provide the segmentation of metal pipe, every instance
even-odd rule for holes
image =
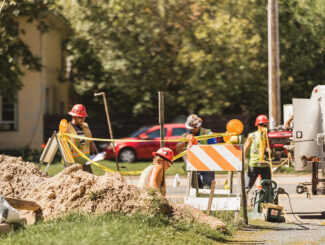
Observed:
[[[159,104],[159,116],[160,132],[160,136],[161,140],[160,143],[160,147],[164,147],[164,116],[164,92],[158,92]]]
[[[109,131],[111,139],[114,139],[112,130],[111,125],[108,109],[108,107],[107,105],[105,92],[101,92],[99,93],[94,93],[95,98],[96,97],[102,95],[103,97],[105,109],[107,120]],[[118,160],[115,148],[115,146],[114,142],[111,142],[113,148],[114,156],[116,164],[117,171],[120,171],[119,167]]]

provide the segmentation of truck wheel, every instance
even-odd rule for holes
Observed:
[[[126,162],[130,163],[135,161],[136,159],[136,155],[134,150],[130,148],[126,148],[122,150],[121,150],[118,156],[119,156],[119,160],[122,162]]]

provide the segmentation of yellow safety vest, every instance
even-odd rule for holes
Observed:
[[[249,134],[249,138],[250,137],[252,142],[250,147],[249,162],[249,166],[254,167],[269,167],[268,163],[264,160],[264,156],[266,145],[266,143],[267,131],[258,131],[258,130],[254,132]]]
[[[83,140],[86,142],[83,144],[81,144],[79,139],[71,137],[70,139],[78,148],[81,152],[88,156],[90,155],[90,145],[88,140]],[[73,156],[76,163],[83,164],[86,162],[86,159],[82,158],[78,152],[72,147],[71,148],[71,152]],[[86,137],[92,137],[92,135],[90,131],[87,123],[83,123],[81,129],[82,129],[85,136]],[[68,123],[67,133],[77,135],[77,133],[73,126],[71,122]]]

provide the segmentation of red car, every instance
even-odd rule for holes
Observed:
[[[156,126],[142,128],[137,131],[130,136],[122,139],[127,140],[155,140],[157,141],[141,142],[119,142],[115,143],[115,148],[119,161],[124,162],[133,162],[139,159],[152,159],[153,157],[152,152],[157,151],[160,147],[160,125],[154,125]],[[164,124],[164,138],[165,140],[182,138],[181,137],[187,130],[184,124],[175,123],[173,124]],[[106,151],[106,157],[114,160],[114,154],[112,144],[110,144]],[[165,142],[164,146],[171,148],[176,155],[176,146],[177,142]]]

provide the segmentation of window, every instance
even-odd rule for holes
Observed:
[[[157,138],[160,137],[160,129],[153,131],[147,134],[148,138],[151,139]],[[166,131],[167,131],[165,127],[164,132],[164,136],[166,136]]]
[[[17,103],[14,102],[10,102],[7,98],[0,96],[0,131],[12,131],[17,129]]]
[[[172,132],[172,136],[181,136],[188,131],[187,130],[186,128],[173,128]]]

